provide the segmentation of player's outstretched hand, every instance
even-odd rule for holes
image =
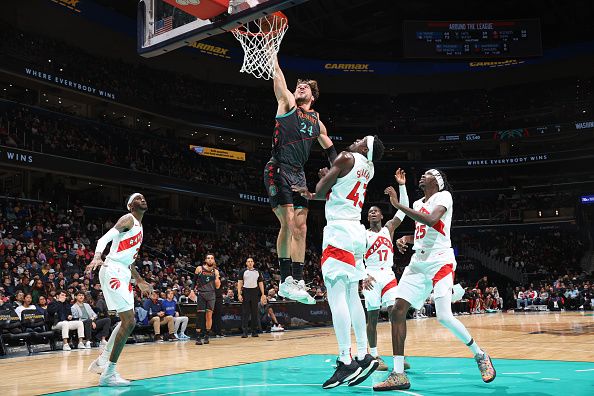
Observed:
[[[398,195],[394,188],[392,186],[388,186],[384,191],[385,194],[389,196],[390,202],[392,205],[392,206],[396,207],[395,203],[398,203]]]
[[[309,200],[313,199],[314,195],[314,194],[308,191],[307,187],[303,187],[294,185],[292,186],[291,187],[292,191],[299,193],[301,196]]]
[[[405,185],[406,183],[405,171],[400,168],[398,168],[395,173],[395,179],[399,185]]]
[[[396,244],[398,251],[402,254],[403,254],[407,251],[408,247],[404,237],[403,237],[396,240]]]
[[[95,257],[87,267],[86,266],[85,273],[89,274],[97,268],[103,265],[104,266],[106,266],[103,261],[99,258],[95,259]]]
[[[330,170],[326,167],[320,169],[318,173],[319,178],[322,179],[329,171]]]
[[[373,289],[373,285],[375,282],[375,278],[370,275],[368,275],[367,278],[363,279],[363,281],[362,285],[364,290],[371,290]]]
[[[267,304],[268,302],[268,301],[265,295],[262,295],[261,297],[261,301],[260,301],[263,306]]]
[[[397,200],[398,198],[397,193],[394,188],[395,187],[390,186],[386,188],[385,187],[384,194],[385,194],[389,196],[391,200],[393,198]]]

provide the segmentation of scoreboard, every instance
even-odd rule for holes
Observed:
[[[404,50],[404,56],[408,58],[458,59],[473,59],[523,57],[533,57],[542,55],[541,35],[540,23],[539,19],[522,19],[524,20],[470,21],[404,21],[403,26]]]

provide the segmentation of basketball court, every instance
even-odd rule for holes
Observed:
[[[118,365],[123,376],[134,381],[127,389],[97,388],[98,376],[86,372],[86,368],[97,355],[97,350],[43,353],[28,357],[8,358],[0,361],[0,368],[4,374],[1,388],[5,394],[39,394],[42,388],[46,394],[91,395],[123,394],[132,395],[179,395],[190,394],[247,395],[348,394],[369,394],[373,384],[382,381],[386,372],[376,372],[366,381],[353,389],[345,386],[323,391],[321,384],[334,369],[336,341],[331,327],[290,331],[280,334],[263,334],[257,339],[234,336],[212,340],[210,345],[196,346],[191,342],[133,345],[127,346]],[[459,317],[493,358],[498,377],[490,384],[483,384],[475,363],[464,346],[434,319],[409,320],[407,348],[409,354],[411,389],[399,393],[414,395],[464,394],[519,395],[590,395],[594,390],[594,315],[590,313],[491,314]],[[378,347],[388,366],[392,366],[389,324],[384,322],[378,326]],[[51,380],[43,374],[48,367],[52,370]],[[23,372],[36,373],[21,381]]]
[[[132,380],[131,386],[124,388],[98,388],[99,376],[86,371],[98,354],[98,349],[35,353],[31,356],[7,357],[0,359],[0,369],[3,374],[0,389],[6,395],[189,395],[196,394],[265,396],[274,395],[370,394],[373,386],[386,378],[387,372],[374,372],[369,379],[354,387],[342,386],[332,390],[323,390],[321,384],[334,372],[337,343],[332,327],[328,326],[261,335],[257,338],[243,339],[236,335],[212,340],[211,344],[198,346],[191,340],[187,342],[144,343],[126,346],[117,365],[122,377]],[[407,321],[408,331],[406,349],[411,386],[410,390],[393,392],[411,395],[594,395],[594,313],[577,311],[573,312],[495,313],[458,317],[493,360],[498,375],[492,383],[483,383],[475,362],[467,348],[434,318]],[[244,52],[244,63],[236,71],[252,75],[244,77],[268,80],[274,77],[277,52],[282,55],[282,40],[292,23],[283,12],[309,0],[140,0],[138,7],[138,54],[147,58],[163,55],[208,38],[223,34],[235,36]],[[391,370],[393,364],[390,324],[382,321],[378,327],[378,346],[380,354]]]

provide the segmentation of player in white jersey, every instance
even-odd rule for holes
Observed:
[[[451,190],[444,173],[432,168],[420,177],[419,186],[424,192],[424,197],[416,201],[411,209],[396,202],[391,203],[415,221],[415,234],[403,237],[397,240],[397,246],[402,253],[406,248],[406,243],[413,243],[414,253],[400,280],[396,293],[396,301],[391,314],[394,361],[394,370],[386,380],[374,386],[374,391],[410,389],[410,383],[404,371],[404,348],[406,336],[406,314],[411,306],[418,310],[433,290],[438,321],[469,347],[473,353],[484,382],[490,382],[495,379],[496,373],[490,358],[476,343],[463,324],[453,316],[451,309],[453,282],[456,262],[450,239],[453,205]]]
[[[323,233],[323,252],[321,262],[323,278],[327,289],[328,302],[332,313],[333,324],[339,347],[336,372],[323,385],[324,389],[332,388],[347,382],[351,386],[361,383],[377,368],[378,362],[367,351],[365,316],[358,292],[358,281],[366,278],[366,274],[363,259],[365,252],[365,229],[361,222],[361,212],[364,202],[367,186],[374,174],[373,161],[381,160],[384,150],[383,143],[375,136],[368,136],[363,139],[355,141],[347,151],[341,153],[333,163],[331,168],[320,171],[321,180],[317,184],[315,194],[310,193],[306,187],[293,186],[293,190],[299,192],[308,199],[326,199],[325,212],[327,223]],[[351,324],[354,329],[357,343],[357,355],[355,359],[351,359]]]
[[[382,227],[383,216],[380,207],[372,206],[368,212],[369,228],[366,232],[366,252],[364,256],[367,274],[372,288],[363,290],[367,312],[367,335],[369,344],[370,354],[379,362],[378,371],[387,371],[388,367],[378,354],[377,347],[377,326],[380,308],[386,306],[390,312],[396,299],[395,294],[398,282],[392,269],[394,253],[392,241],[395,229],[398,228],[405,216],[404,212],[399,211]],[[395,174],[395,178],[399,186],[400,203],[405,206],[409,205],[406,187],[405,171],[398,169]],[[390,186],[383,191],[390,196],[391,201],[399,199],[394,188]]]
[[[153,289],[138,273],[134,265],[141,245],[143,236],[142,219],[148,208],[144,196],[139,193],[133,193],[127,201],[127,208],[131,212],[121,217],[113,227],[98,240],[93,260],[86,268],[88,274],[101,265],[99,278],[108,309],[117,311],[120,321],[114,329],[105,348],[99,357],[90,364],[89,371],[101,374],[99,386],[128,386],[131,382],[121,378],[116,369],[116,364],[129,336],[135,328],[134,301],[133,287],[130,281],[133,276],[137,285],[143,293],[150,293]],[[103,252],[110,241],[111,247],[104,264],[102,257]]]

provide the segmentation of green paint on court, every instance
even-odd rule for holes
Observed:
[[[166,376],[134,381],[129,388],[103,388],[95,387],[57,393],[52,395],[203,395],[210,394],[218,396],[244,396],[339,395],[362,395],[372,393],[371,386],[385,378],[386,372],[377,372],[357,387],[341,386],[331,390],[323,390],[320,385],[333,373],[334,355],[307,355],[297,357]],[[411,389],[400,393],[412,395],[520,395],[524,396],[565,395],[594,395],[594,363],[553,361],[495,359],[494,363],[497,371],[497,378],[490,384],[483,383],[474,360],[459,358],[444,358],[410,357],[406,359],[413,365],[408,374],[412,384]],[[391,356],[385,361],[391,366]]]

